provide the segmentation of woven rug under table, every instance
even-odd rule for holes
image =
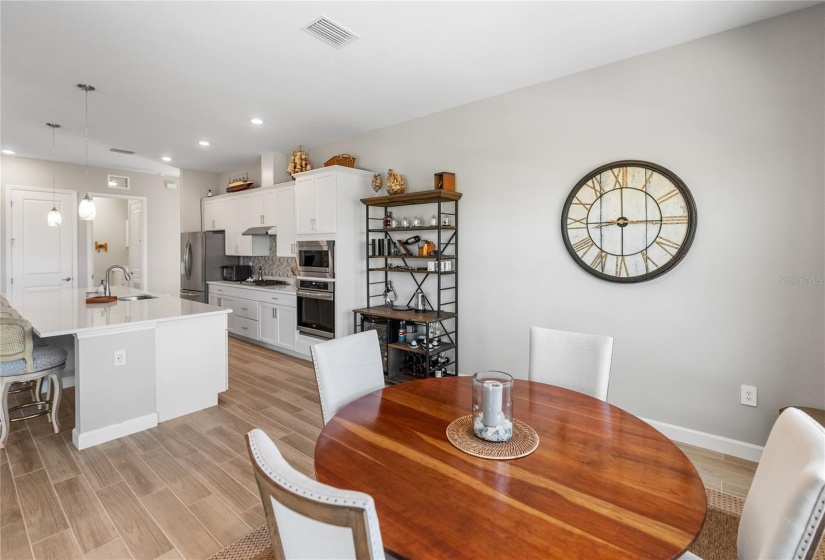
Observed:
[[[708,515],[702,531],[690,550],[704,560],[737,560],[736,543],[739,520],[744,502],[742,498],[706,488],[708,503]],[[274,560],[267,526],[263,525],[249,534],[215,554],[208,560]],[[821,541],[813,560],[825,560],[825,549]]]

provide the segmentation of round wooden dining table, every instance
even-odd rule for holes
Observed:
[[[454,447],[445,436],[448,425],[455,419],[471,413],[472,389],[470,376],[426,379],[400,384],[368,394],[343,408],[323,429],[314,451],[317,479],[332,486],[365,492],[374,497],[385,549],[404,558],[494,558],[498,559],[573,558],[675,558],[692,544],[704,523],[707,506],[705,489],[692,463],[669,439],[637,417],[607,403],[576,392],[541,383],[516,380],[512,391],[513,416],[535,429],[540,439],[538,447],[531,455],[511,460],[492,460],[472,456]]]

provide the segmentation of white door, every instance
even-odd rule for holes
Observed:
[[[74,278],[76,266],[76,193],[59,192],[54,195],[50,191],[11,187],[8,191],[10,195],[10,264],[11,278],[8,290],[14,298],[45,297],[54,297],[56,302],[61,291],[75,288],[77,284]],[[62,215],[62,225],[58,227],[48,227],[47,216],[54,204]]]
[[[143,240],[144,236],[143,227],[143,203],[139,200],[130,200],[128,203],[129,229],[128,248],[129,262],[128,266],[132,276],[131,285],[137,289],[143,289],[143,272],[142,268],[143,250]]]

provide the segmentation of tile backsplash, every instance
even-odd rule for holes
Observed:
[[[265,257],[251,257],[249,262],[253,268],[253,272],[257,274],[257,267],[262,267],[264,277],[294,277],[296,261],[294,257],[278,257],[276,253],[276,236],[270,236],[270,255]]]

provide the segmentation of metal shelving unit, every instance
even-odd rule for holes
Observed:
[[[426,371],[412,377],[432,377],[433,358],[448,359],[448,364],[438,366],[446,375],[456,375],[458,371],[458,277],[459,270],[458,233],[459,222],[458,203],[462,195],[454,191],[435,190],[413,193],[360,199],[366,209],[366,297],[367,307],[354,310],[355,331],[363,330],[366,322],[385,321],[385,334],[382,338],[382,351],[385,357],[385,376],[402,378],[406,377],[402,360],[414,361],[421,355]],[[382,303],[387,283],[393,274],[408,274],[414,283],[413,295],[418,288],[427,294],[424,288],[434,281],[436,290],[432,299],[425,296],[427,311],[421,314],[411,309],[390,308]],[[437,225],[406,227],[384,227],[385,220],[393,207],[434,204]],[[425,340],[431,341],[432,325],[438,325],[440,332],[437,337],[441,343],[436,347],[411,348],[406,342],[398,342],[398,326],[401,321],[423,326]],[[398,242],[412,233],[433,231],[435,235],[436,255],[403,254]],[[373,239],[383,239],[386,254],[370,254]],[[452,270],[441,272],[442,262],[451,262]],[[427,270],[426,262],[435,262],[435,271]],[[409,307],[414,299],[412,294],[405,307]],[[445,217],[449,217],[449,224],[445,224]]]

